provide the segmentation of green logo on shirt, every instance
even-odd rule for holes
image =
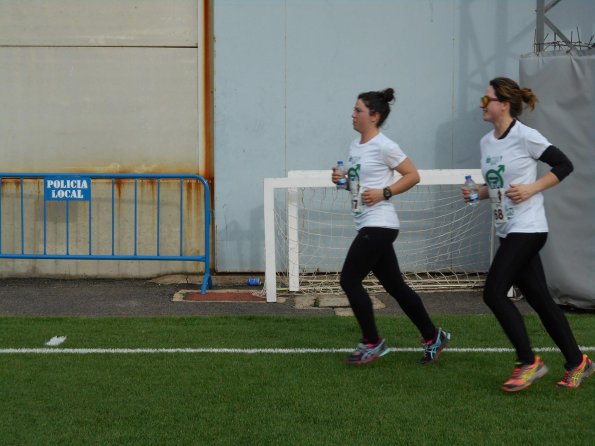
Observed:
[[[486,179],[488,184],[491,189],[498,189],[504,187],[504,182],[501,174],[505,169],[505,165],[500,165],[497,170],[491,169],[486,172]]]
[[[360,164],[356,164],[349,168],[347,174],[350,181],[360,180],[359,179],[359,173],[361,165]]]
[[[488,156],[486,159],[486,164],[494,165],[498,163],[502,160],[502,156],[501,155],[499,156]]]

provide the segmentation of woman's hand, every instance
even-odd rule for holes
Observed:
[[[518,204],[528,199],[534,195],[539,191],[535,189],[534,184],[511,184],[509,189],[506,191],[506,195],[514,204]]]
[[[463,199],[466,204],[469,202],[471,193],[471,190],[465,187],[461,187],[461,191],[463,196]]]
[[[510,188],[506,191],[506,195],[514,204],[518,204],[530,198],[536,194],[544,191],[560,183],[560,181],[554,173],[549,171],[535,182],[530,184],[510,184]]]
[[[383,192],[383,189],[366,189],[361,193],[362,198],[362,202],[367,206],[372,206],[377,203],[381,201],[385,200]]]
[[[479,200],[483,200],[489,198],[489,193],[488,186],[484,185],[482,185],[477,187],[478,198]],[[463,186],[461,190],[463,197],[464,203],[468,203],[470,198],[471,190]]]
[[[332,169],[332,174],[331,179],[334,184],[338,184],[337,183],[340,179],[345,177],[345,176],[344,172],[342,172],[334,167]]]

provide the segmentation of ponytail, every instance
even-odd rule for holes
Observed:
[[[516,118],[521,115],[523,108],[523,102],[533,111],[538,101],[537,97],[530,88],[520,88],[518,84],[512,79],[504,77],[497,77],[499,78],[492,79],[489,84],[493,87],[497,98],[502,102],[508,102],[510,105],[510,113],[511,117]]]
[[[381,127],[391,111],[390,106],[395,100],[395,96],[394,89],[388,88],[381,91],[372,91],[358,94],[358,99],[361,99],[369,110],[370,114],[379,113],[381,117],[376,127]]]
[[[534,110],[536,105],[538,101],[538,99],[531,89],[529,88],[522,88],[521,90],[522,100],[530,109],[532,111]]]

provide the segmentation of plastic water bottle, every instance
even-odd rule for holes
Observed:
[[[468,205],[475,205],[479,202],[478,187],[476,183],[472,179],[471,175],[467,175],[466,177],[465,175],[465,180],[464,187],[470,191],[469,202],[468,200]]]
[[[261,285],[261,282],[259,277],[249,277],[247,281],[247,285],[252,286],[257,286]]]
[[[339,160],[336,167],[335,168],[336,171],[342,174],[342,178],[337,181],[336,185],[337,189],[346,189],[347,185],[347,180],[345,177],[346,172],[344,166],[343,161]]]

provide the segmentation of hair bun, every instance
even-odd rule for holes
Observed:
[[[391,103],[395,98],[394,93],[394,89],[392,88],[388,88],[382,91],[381,91],[383,98],[387,103]]]

